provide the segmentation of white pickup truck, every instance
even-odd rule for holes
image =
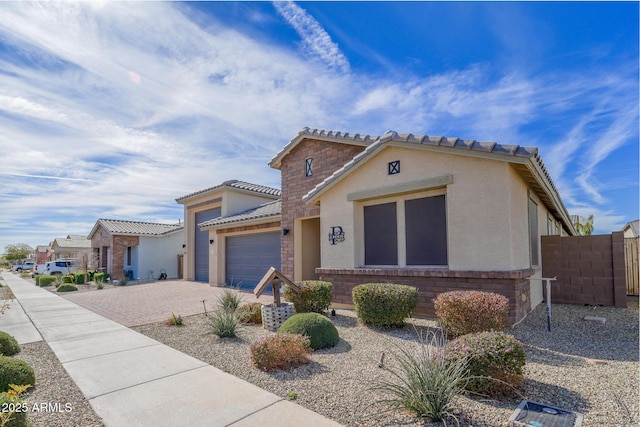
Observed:
[[[43,274],[54,275],[64,275],[75,272],[78,268],[77,261],[78,260],[69,258],[60,259],[53,261],[47,263]]]
[[[32,261],[26,261],[22,262],[16,263],[12,265],[12,270],[14,271],[21,272],[27,270],[32,270],[36,264]]]

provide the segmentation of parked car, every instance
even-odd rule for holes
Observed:
[[[46,263],[42,264],[37,264],[34,266],[33,273],[34,275],[38,275],[45,274],[46,268]]]
[[[46,263],[46,266],[44,270],[44,274],[55,275],[63,275],[75,272],[78,268],[76,259],[66,258],[68,259],[60,259]]]
[[[21,272],[25,270],[32,270],[36,264],[32,261],[25,261],[20,263],[14,263],[16,264],[12,265],[12,270],[14,271]]]

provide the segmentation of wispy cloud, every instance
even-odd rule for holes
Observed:
[[[317,57],[330,67],[344,73],[348,73],[350,69],[349,63],[344,54],[340,51],[339,47],[331,38],[324,28],[310,15],[302,8],[293,2],[289,1],[277,1],[273,3],[276,9],[298,33],[302,40],[305,51],[311,55]]]

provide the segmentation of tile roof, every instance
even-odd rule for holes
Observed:
[[[238,214],[216,218],[197,225],[202,229],[213,228],[222,225],[232,224],[240,222],[255,221],[269,218],[276,220],[281,214],[281,200],[276,200],[245,211]]]
[[[87,236],[75,235],[69,235],[65,238],[56,238],[54,241],[57,247],[62,248],[91,248],[91,242],[87,238]]]
[[[370,135],[366,134],[354,133],[316,129],[305,127],[300,131],[296,137],[292,138],[288,144],[273,157],[269,164],[270,167],[279,169],[281,160],[287,154],[300,142],[304,139],[313,139],[315,138],[329,141],[354,145],[366,146],[379,139],[379,136]]]
[[[183,229],[184,225],[183,223],[177,224],[170,224],[143,222],[110,219],[99,219],[90,236],[92,236],[98,225],[102,225],[110,234],[115,234],[143,235],[148,236],[162,236]]]
[[[248,183],[243,181],[235,180],[228,180],[219,185],[194,192],[180,197],[176,199],[176,202],[180,203],[190,198],[213,191],[225,188],[229,188],[273,197],[278,199],[281,195],[281,190],[274,188],[261,185]]]
[[[422,134],[400,133],[391,130],[380,136],[361,135],[304,128],[269,164],[273,167],[279,167],[281,159],[298,143],[305,138],[316,138],[333,142],[349,143],[353,141],[359,144],[366,143],[365,149],[306,194],[302,199],[309,204],[317,201],[317,196],[332,186],[359,164],[380,150],[386,145],[432,147],[437,150],[452,153],[482,156],[509,161],[513,163],[522,163],[527,165],[519,169],[528,184],[535,188],[545,203],[559,214],[568,229],[574,231],[573,225],[550,175],[538,153],[538,148],[515,145],[507,145],[494,142],[482,142],[437,136],[430,136]]]

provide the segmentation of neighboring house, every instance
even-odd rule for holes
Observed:
[[[88,237],[93,256],[94,267],[109,273],[112,279],[118,280],[126,276],[131,279],[140,279],[144,280],[157,279],[163,269],[169,278],[179,278],[182,267],[181,263],[184,241],[184,227],[183,223],[173,224],[167,224],[108,219],[98,219]]]
[[[271,160],[270,166],[282,172],[281,229],[289,231],[281,239],[282,272],[296,281],[319,278],[334,283],[334,304],[351,304],[351,289],[357,284],[369,282],[390,282],[411,284],[419,289],[418,313],[433,314],[433,299],[441,292],[460,289],[478,289],[498,292],[510,298],[511,322],[517,322],[543,300],[540,280],[541,271],[540,236],[548,234],[575,235],[575,230],[558,192],[544,166],[536,148],[422,135],[400,134],[390,131],[381,136],[361,135],[305,128]]]
[[[52,253],[51,251],[51,247],[48,245],[38,245],[35,250],[35,260],[36,264],[43,264],[47,262],[50,258]]]
[[[236,180],[230,180],[216,186],[195,192],[179,198],[175,200],[184,206],[185,230],[185,240],[184,263],[185,279],[208,282],[214,285],[230,285],[246,287],[253,287],[272,265],[280,269],[280,237],[281,233],[279,203],[281,192],[277,189]]]
[[[88,266],[91,266],[90,262],[91,260],[91,242],[87,240],[87,236],[81,235],[69,235],[65,238],[57,238],[51,243],[52,260],[63,258],[75,258],[81,261],[84,257]]]
[[[636,220],[628,223],[623,227],[621,231],[623,232],[625,238],[636,238],[640,236],[640,220]]]

